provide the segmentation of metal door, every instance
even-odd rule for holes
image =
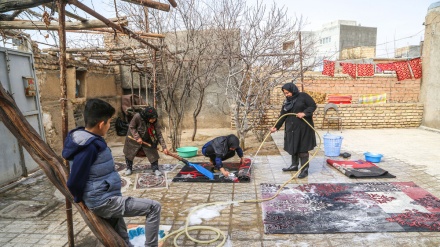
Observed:
[[[42,138],[45,139],[44,134],[38,89],[38,85],[33,64],[33,58],[32,54],[4,48],[0,48],[0,82],[4,88],[12,94],[15,101],[20,110],[27,120]],[[0,185],[6,184],[23,176],[27,176],[28,172],[36,171],[39,167],[26,150],[19,144],[17,140],[0,120]],[[29,78],[33,78],[36,95],[31,97],[26,91],[27,84]]]

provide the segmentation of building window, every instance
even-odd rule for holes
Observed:
[[[327,37],[320,39],[320,44],[326,44],[331,42],[331,37]]]
[[[75,97],[77,98],[81,98],[85,97],[85,80],[87,71],[85,70],[77,70],[76,72],[75,91]]]

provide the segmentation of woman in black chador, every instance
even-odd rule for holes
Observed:
[[[299,160],[303,166],[309,159],[309,151],[314,149],[316,145],[316,139],[314,130],[301,119],[303,118],[313,126],[313,113],[317,107],[315,102],[311,96],[304,92],[300,92],[295,84],[291,83],[287,83],[281,88],[286,97],[281,110],[280,116],[289,113],[296,113],[296,115],[289,115],[284,117],[270,130],[272,133],[278,130],[285,121],[284,150],[292,156],[292,162],[290,166],[281,170],[285,171],[298,171],[299,167]],[[307,166],[303,168],[297,178],[304,178],[308,176],[309,163]]]

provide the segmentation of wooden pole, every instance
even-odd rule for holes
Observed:
[[[148,81],[147,70],[148,72],[147,67],[147,61],[144,61],[145,73],[144,71],[145,75],[144,73],[145,77],[145,94],[146,98],[145,98],[147,106],[148,104],[149,106],[149,101],[148,88],[149,84],[148,86],[149,82],[148,84],[149,79]]]
[[[148,7],[146,6],[143,7],[144,12],[145,24],[145,32],[148,33],[149,31],[149,22],[148,17],[149,19]]]
[[[133,65],[130,65],[130,69],[131,81],[131,106],[135,105],[134,104],[134,92],[133,77]]]
[[[176,4],[175,0],[168,0],[168,1],[175,9],[177,6],[177,2]]]
[[[153,72],[152,70],[153,78],[153,107],[156,108],[156,62],[157,64],[156,57],[156,52],[154,49],[153,54]]]
[[[32,21],[18,20],[13,21],[0,21],[0,29],[14,29],[37,30],[58,30],[59,24],[53,23],[47,25],[43,22]],[[91,21],[83,22],[79,21],[77,22],[65,23],[65,29],[72,30],[80,30],[98,28],[103,28],[109,26],[98,20],[89,20]],[[120,25],[127,25],[128,21],[125,19],[112,19],[107,21],[117,26]]]
[[[69,53],[77,53],[94,52],[98,52],[96,53],[103,52],[124,51],[128,50],[129,51],[137,49],[141,49],[144,47],[124,47],[104,48],[94,47],[90,47],[88,48],[70,48],[66,49],[66,52]],[[57,48],[45,48],[47,49],[42,49],[43,52],[58,52],[61,50]]]
[[[65,8],[66,4],[65,0],[58,0],[57,4],[59,16],[59,27],[58,31],[59,37],[60,56],[59,60],[60,68],[60,76],[61,98],[61,106],[62,128],[62,134],[63,146],[64,144],[68,130],[67,100],[67,86],[66,82],[67,74],[66,47],[65,17]],[[69,246],[74,247],[73,217],[72,214],[72,204],[66,197],[65,201],[66,207],[66,214],[67,230]],[[67,168],[67,171],[70,171],[69,162],[64,159],[64,163]]]
[[[301,91],[304,92],[304,84],[303,69],[302,52],[302,44],[301,31],[299,31],[299,41],[300,55],[299,53],[300,61],[300,68],[301,84]]]
[[[88,7],[77,0],[67,0],[68,2],[69,3],[74,5],[79,8],[98,19],[105,23],[106,25],[119,31],[122,33],[126,34],[142,43],[147,45],[155,50],[159,49],[155,46],[144,40],[132,31],[128,29],[121,26],[115,24],[115,23],[111,22],[106,18]]]
[[[170,6],[169,4],[165,4],[158,2],[147,0],[123,0],[123,1],[136,4],[141,5],[152,8],[157,9],[163,11],[169,12],[170,8]]]

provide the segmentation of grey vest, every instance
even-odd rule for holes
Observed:
[[[99,206],[103,204],[110,198],[114,196],[122,196],[121,191],[121,179],[119,175],[115,169],[112,155],[111,150],[107,147],[104,151],[100,152],[96,160],[91,167],[88,180],[84,191],[83,198],[85,203],[88,208],[93,208]]]

